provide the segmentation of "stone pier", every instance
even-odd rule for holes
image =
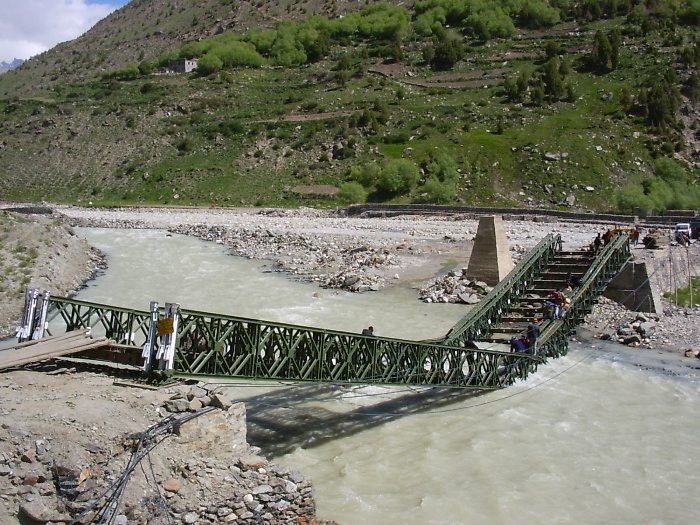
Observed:
[[[467,271],[468,277],[483,281],[492,286],[501,281],[513,268],[513,263],[503,223],[502,216],[486,216],[480,218],[477,232]]]

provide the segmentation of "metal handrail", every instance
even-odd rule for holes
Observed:
[[[583,276],[583,283],[571,297],[571,306],[563,319],[546,321],[543,325],[541,334],[538,340],[541,348],[547,348],[550,339],[557,338],[563,341],[557,341],[557,345],[566,344],[566,339],[571,331],[582,319],[590,309],[594,300],[599,296],[606,285],[608,280],[620,271],[630,258],[629,243],[628,235],[621,233],[615,236],[603,249]],[[560,350],[555,355],[561,355]]]
[[[487,335],[481,333],[482,328],[495,324],[499,319],[504,309],[504,304],[519,296],[526,290],[527,286],[555,256],[562,248],[561,236],[557,234],[549,234],[529,252],[509,274],[493,288],[479,304],[477,308],[472,310],[453,326],[443,339],[442,344],[453,345],[460,340],[464,340],[464,334],[470,334],[469,340],[474,339],[471,334],[480,336]]]

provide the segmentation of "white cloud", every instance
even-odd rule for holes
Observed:
[[[14,58],[26,59],[53,47],[59,43],[74,39],[84,33],[97,22],[116,9],[115,0],[0,0],[0,61],[10,61]]]

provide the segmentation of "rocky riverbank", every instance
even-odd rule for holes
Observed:
[[[57,211],[64,215],[71,225],[116,228],[144,228],[163,229],[176,233],[194,236],[226,245],[233,255],[270,260],[272,270],[288,273],[293,278],[316,282],[321,286],[359,292],[377,290],[382,287],[402,282],[433,287],[435,275],[463,266],[468,259],[478,223],[475,219],[457,216],[447,217],[406,216],[387,218],[350,218],[336,212],[313,210],[176,209],[150,208],[108,210],[72,207],[57,207]],[[599,227],[577,223],[540,221],[507,221],[505,227],[515,262],[548,233],[560,232],[567,247],[573,249],[589,244]]]
[[[51,216],[18,214],[0,210],[0,261],[2,261],[2,277],[0,281],[0,339],[13,335],[19,323],[24,303],[24,293],[27,286],[48,290],[55,295],[69,295],[84,285],[104,264],[103,258],[99,251],[89,246],[86,241],[77,236],[72,228],[63,224],[61,220]]]
[[[121,525],[196,524],[332,524],[317,519],[311,483],[300,474],[269,462],[246,442],[245,406],[228,399],[225,394],[198,386],[181,385],[159,390],[142,389],[139,385],[115,382],[109,376],[48,365],[41,371],[19,371],[3,374],[1,378],[3,423],[0,430],[0,524],[95,523],[100,519]]]

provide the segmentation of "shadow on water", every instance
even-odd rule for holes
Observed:
[[[423,390],[415,389],[401,390],[404,394],[382,392],[381,396],[392,398],[348,411],[337,412],[318,406],[309,406],[316,403],[347,402],[375,397],[379,395],[357,393],[345,386],[322,384],[294,386],[261,395],[245,400],[247,415],[249,443],[261,448],[267,457],[277,457],[290,453],[299,447],[312,448],[333,440],[343,438],[400,418],[437,408],[486,394],[492,390],[470,390],[440,387],[434,387]]]

